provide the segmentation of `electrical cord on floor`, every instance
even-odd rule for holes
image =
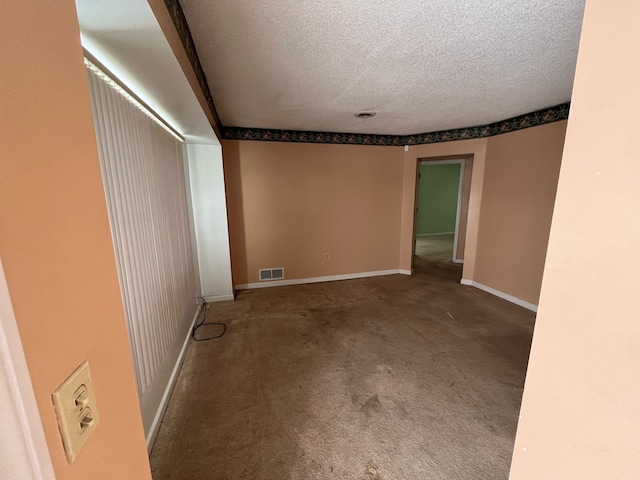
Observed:
[[[206,322],[207,314],[208,314],[209,304],[202,299],[204,303],[202,308],[198,319],[192,330],[191,336],[194,341],[206,341],[216,339],[222,337],[225,333],[227,328],[225,323],[219,322]],[[201,338],[196,338],[196,333],[199,328],[206,325],[219,325],[223,327],[222,332],[218,335],[209,337]],[[200,321],[203,311],[204,315]]]

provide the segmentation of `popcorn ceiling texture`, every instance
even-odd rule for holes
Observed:
[[[351,2],[274,0],[255,2],[247,0],[181,0],[182,6],[222,124],[231,127],[404,135],[484,125],[566,102],[570,99],[584,4],[583,0],[567,0],[562,2],[498,0],[477,3],[438,0],[431,2],[409,0],[401,3],[388,1]],[[376,117],[365,120],[354,118],[353,113],[361,110],[376,110]]]

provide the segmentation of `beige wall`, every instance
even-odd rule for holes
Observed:
[[[638,112],[640,108],[640,3],[636,0],[605,2],[587,0],[571,108],[546,261],[539,308],[514,453],[511,480],[561,479],[565,480],[640,479],[640,303],[637,298],[640,281],[640,153]]]
[[[0,32],[0,100],[0,253],[51,457],[58,480],[77,479],[149,479],[150,475],[105,203],[74,1],[70,0],[50,1],[35,0],[31,2],[0,2]],[[74,464],[68,465],[65,457],[50,394],[85,358],[90,362],[101,419],[100,424]]]
[[[463,278],[475,281],[532,303],[537,303],[566,124],[557,122],[490,138],[412,146],[406,151],[393,147],[305,144],[247,141],[223,141],[234,284],[255,283],[260,268],[284,266],[286,279],[295,279],[393,269],[411,270],[413,260],[417,165],[420,159],[473,157],[464,251]]]
[[[473,280],[534,304],[538,303],[543,270],[567,122],[563,121],[492,137],[488,139],[479,225],[475,271]]]
[[[286,279],[294,279],[362,272],[398,269],[403,169],[402,147],[387,147],[236,141],[223,141],[223,150],[229,221],[234,285],[257,282],[259,268],[284,267]]]

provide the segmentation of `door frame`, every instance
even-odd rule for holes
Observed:
[[[8,463],[3,467],[11,469],[11,472],[26,480],[54,480],[54,473],[48,448],[25,357],[1,261],[0,259],[0,386],[0,405],[4,406],[2,414],[6,419],[3,423],[3,436],[11,440],[12,446],[3,461]]]
[[[456,216],[452,257],[452,262],[462,264],[465,260],[457,258],[459,237],[459,226],[460,226],[463,186],[466,159],[458,157],[453,159],[430,159],[426,158],[418,160],[418,171],[416,187],[416,206],[414,222],[414,232],[417,232],[417,221],[420,178],[420,167],[423,165],[431,166],[436,165],[460,164],[460,170],[458,184],[458,194],[456,210]],[[417,240],[417,233],[414,236],[414,252],[415,250],[415,243]]]

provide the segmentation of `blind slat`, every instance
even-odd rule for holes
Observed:
[[[88,68],[92,106],[105,192],[123,303],[140,398],[152,381],[186,313],[191,307],[197,295],[195,273],[192,257],[184,163],[180,142],[119,93],[97,73]]]

